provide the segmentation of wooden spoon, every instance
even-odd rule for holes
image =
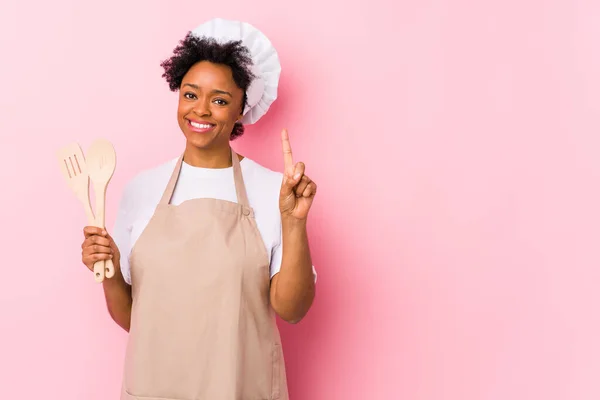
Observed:
[[[69,186],[73,191],[78,199],[82,202],[88,221],[88,225],[95,225],[95,217],[91,207],[89,195],[89,177],[84,156],[80,146],[76,143],[72,143],[56,151],[60,169]],[[98,269],[94,268],[94,274],[96,282],[102,282],[104,278],[104,273],[103,268],[101,265]]]
[[[108,141],[104,139],[97,139],[89,148],[87,152],[87,167],[89,175],[94,186],[94,190],[96,197],[96,226],[105,229],[105,209],[106,191],[108,184],[114,173],[116,166],[116,154],[113,145]],[[104,275],[108,278],[113,277],[115,272],[112,260],[106,260]],[[98,261],[94,266],[95,272],[98,265],[101,270],[103,265],[103,261]]]

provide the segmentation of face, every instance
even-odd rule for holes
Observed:
[[[232,76],[231,69],[227,66],[203,61],[193,65],[184,77],[179,91],[178,116],[178,123],[187,140],[187,144],[198,148],[207,149],[224,146],[229,146],[230,135],[236,122],[242,117],[242,110],[243,92],[236,84]]]

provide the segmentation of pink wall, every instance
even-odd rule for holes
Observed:
[[[55,167],[54,152],[57,146],[77,139],[85,149],[97,136],[111,139],[118,150],[119,166],[109,190],[107,220],[112,224],[123,184],[139,170],[176,155],[184,144],[175,121],[176,99],[163,82],[159,65],[187,30],[214,16],[249,20],[270,36],[280,52],[283,68],[280,97],[269,115],[235,145],[239,151],[274,169],[283,169],[278,131],[288,126],[297,160],[306,161],[308,172],[320,185],[310,224],[312,247],[319,274],[317,303],[300,326],[282,326],[292,399],[522,400],[588,400],[600,398],[600,251],[600,161],[598,154],[600,123],[600,4],[596,1],[400,1],[328,2],[311,0],[297,3],[270,0],[211,2],[185,1],[85,2],[70,0],[28,2],[3,0],[0,9],[0,176],[5,190],[0,198],[1,244],[3,261],[0,297],[0,392],[3,399],[107,400],[117,398],[126,335],[107,317],[102,291],[80,262],[81,229],[86,218]]]

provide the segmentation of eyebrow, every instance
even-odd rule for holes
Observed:
[[[222,94],[229,95],[227,96],[233,97],[232,94],[226,91],[216,89],[212,91],[214,92],[213,93]],[[191,87],[197,90],[201,89],[200,88],[199,86],[194,84],[188,83],[187,83],[183,85],[184,87],[187,86]]]

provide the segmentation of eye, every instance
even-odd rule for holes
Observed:
[[[216,99],[213,101],[219,105],[224,106],[228,104],[228,102],[222,99]]]
[[[186,92],[185,94],[184,92],[184,97],[187,99],[196,99],[196,95],[195,94],[190,92]]]

